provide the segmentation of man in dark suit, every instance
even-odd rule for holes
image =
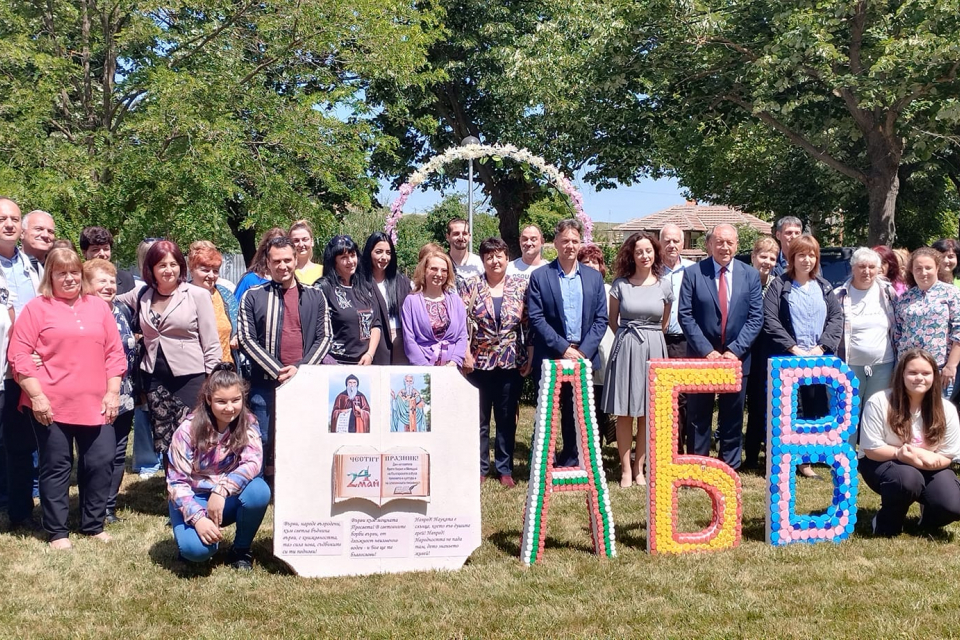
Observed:
[[[740,360],[742,364],[742,384],[740,392],[719,394],[719,458],[734,469],[740,468],[744,397],[751,360],[751,347],[763,326],[763,307],[759,274],[754,268],[735,259],[738,240],[736,228],[722,223],[707,234],[707,251],[711,256],[685,271],[679,298],[679,321],[687,340],[687,356],[693,358]],[[706,456],[710,454],[714,394],[687,394],[688,436],[687,453]]]
[[[582,239],[582,224],[574,219],[566,219],[557,224],[554,242],[558,255],[556,260],[531,274],[527,295],[527,307],[534,348],[533,367],[535,381],[539,384],[542,361],[546,359],[587,359],[595,369],[599,367],[599,346],[607,326],[607,301],[602,276],[594,269],[580,265],[577,259]],[[578,466],[577,433],[574,420],[572,387],[565,384],[561,391],[561,423],[562,449],[557,452],[555,464],[560,467]]]

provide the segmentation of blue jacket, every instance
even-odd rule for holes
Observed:
[[[539,379],[541,369],[540,363],[545,359],[560,359],[571,343],[566,340],[566,335],[557,259],[534,272],[530,277],[526,298],[528,318],[534,346],[533,374]],[[600,368],[599,346],[606,330],[608,321],[606,296],[602,275],[596,270],[580,264],[580,274],[583,292],[581,335],[578,348],[591,362],[595,371]]]
[[[720,312],[717,279],[713,260],[708,258],[685,270],[679,298],[679,321],[687,341],[687,356],[701,359],[713,350],[723,353],[729,350],[743,362],[743,371],[749,372],[751,347],[762,329],[764,318],[762,291],[758,272],[754,268],[735,259],[731,261],[733,282],[728,311],[725,339],[721,344]]]

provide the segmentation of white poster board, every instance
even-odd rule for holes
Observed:
[[[459,568],[480,544],[479,425],[478,391],[454,368],[311,366],[301,368],[291,381],[277,390],[274,509],[274,553],[301,576],[320,577]],[[390,450],[421,449],[429,454],[429,499],[393,497],[380,506],[370,499],[352,498],[335,501],[334,454],[356,447],[389,455]]]

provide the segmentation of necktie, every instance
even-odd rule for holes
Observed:
[[[719,304],[721,320],[721,347],[725,346],[725,331],[728,313],[727,284],[725,276],[728,268],[725,266],[720,268],[720,277],[718,290]]]

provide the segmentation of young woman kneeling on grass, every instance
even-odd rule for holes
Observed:
[[[256,420],[246,407],[245,386],[232,363],[217,364],[201,388],[199,404],[175,432],[169,450],[168,486],[170,518],[181,557],[190,562],[205,562],[215,554],[223,537],[223,527],[236,521],[237,529],[229,561],[235,569],[252,569],[251,545],[264,516],[270,497],[270,489],[260,475],[263,462],[262,445]]]
[[[881,507],[873,520],[873,530],[876,535],[895,536],[901,532],[910,504],[920,502],[921,528],[938,528],[960,519],[960,484],[954,472],[949,468],[952,460],[960,455],[960,421],[956,407],[942,399],[941,380],[937,363],[929,353],[920,349],[910,349],[904,354],[896,368],[892,380],[892,389],[876,393],[868,401],[862,414],[859,471],[867,485],[881,496]]]

